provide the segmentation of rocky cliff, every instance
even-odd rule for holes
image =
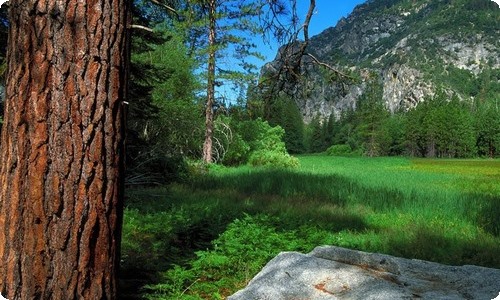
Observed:
[[[338,21],[336,25],[311,38],[308,51],[322,61],[352,75],[357,79],[345,82],[337,77],[333,78],[321,67],[305,63],[302,68],[303,74],[300,83],[288,88],[301,111],[306,122],[316,115],[326,117],[333,113],[338,117],[345,108],[356,107],[356,102],[364,92],[369,82],[374,81],[383,86],[383,100],[390,111],[406,110],[418,104],[428,95],[432,96],[437,88],[456,94],[463,99],[476,97],[478,82],[487,73],[487,80],[499,86],[500,78],[500,10],[496,4],[489,0],[371,0],[355,8],[351,15]],[[267,72],[280,63],[279,53],[276,59],[265,66],[263,70]]]

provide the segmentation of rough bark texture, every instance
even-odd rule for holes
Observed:
[[[9,299],[114,299],[116,294],[116,274],[118,265],[122,211],[122,186],[121,179],[123,147],[122,118],[123,102],[126,90],[127,38],[126,29],[128,14],[127,0],[26,0],[10,0],[10,22],[5,115],[1,140],[0,199],[0,292]]]
[[[212,149],[213,139],[213,130],[214,126],[213,119],[213,106],[215,102],[215,76],[216,54],[216,1],[213,0],[208,1],[209,19],[209,46],[208,69],[207,92],[207,99],[205,111],[205,138],[203,148],[203,160],[207,163],[211,163],[213,160],[213,153]]]

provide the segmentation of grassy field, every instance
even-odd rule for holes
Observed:
[[[300,158],[301,167],[296,170],[257,169],[248,167],[230,168],[213,168],[206,174],[194,177],[189,183],[172,185],[164,188],[129,190],[124,222],[123,247],[124,286],[133,281],[136,285],[149,284],[140,292],[149,299],[222,299],[240,289],[262,268],[265,263],[281,251],[295,251],[308,252],[316,246],[327,244],[412,258],[424,259],[454,265],[471,264],[500,268],[500,160],[437,160],[397,158],[352,158],[317,156],[304,156]]]

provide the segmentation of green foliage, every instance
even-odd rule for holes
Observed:
[[[377,156],[385,154],[386,150],[382,148],[386,139],[388,139],[388,135],[383,126],[383,121],[389,117],[389,114],[382,101],[382,86],[376,83],[372,83],[367,89],[358,102],[358,108],[356,112],[358,120],[358,126],[356,127],[357,135],[360,139],[360,143],[365,150],[365,154],[369,156]]]
[[[248,161],[252,166],[279,167],[291,168],[298,167],[299,164],[297,159],[289,155],[286,150],[285,144],[282,140],[285,131],[279,126],[271,127],[267,122],[258,120],[256,121],[249,121],[251,122],[255,122],[258,128],[255,138],[251,143],[251,149],[253,149]]]
[[[280,220],[276,218],[271,218],[265,215],[250,216],[245,214],[241,219],[235,219],[227,228],[225,232],[212,242],[213,250],[196,252],[196,257],[187,269],[177,266],[163,274],[162,284],[150,287],[151,293],[147,298],[154,299],[162,298],[191,299],[192,295],[205,295],[212,299],[222,299],[220,292],[226,290],[234,290],[243,287],[251,278],[266,262],[279,253],[280,249],[296,249],[295,236],[291,233],[284,234],[277,231],[273,225]]]
[[[339,120],[335,123],[334,128],[338,128],[334,132],[334,133],[331,139],[333,144],[347,144],[353,149],[357,149],[361,148],[360,142],[356,128],[358,122],[356,114],[356,111],[352,109],[349,109],[343,112]]]
[[[250,147],[248,143],[242,139],[241,135],[237,133],[238,134],[234,135],[230,145],[230,147],[222,161],[223,165],[234,166],[246,163],[250,154]]]
[[[471,112],[471,108],[466,103],[459,101],[455,96],[448,100],[448,96],[441,92],[436,95],[432,100],[430,99],[419,105],[407,115],[407,140],[412,154],[419,154],[423,156],[438,157],[470,157],[476,155],[475,143],[474,122]]]
[[[285,132],[283,138],[287,151],[293,154],[302,153],[305,151],[304,144],[304,123],[302,119],[302,116],[296,104],[292,99],[283,96],[276,99],[268,99],[266,102],[266,119],[271,126],[279,126],[283,128]]]
[[[474,118],[474,125],[476,137],[476,144],[478,155],[492,158],[499,155],[500,149],[500,110],[498,107],[498,103],[500,100],[497,95],[497,98],[491,101],[477,102]]]
[[[323,127],[324,127],[320,121],[319,117],[315,116],[311,121],[309,125],[308,126],[308,134],[309,134],[308,138],[309,152],[314,153],[318,153],[322,152],[326,149],[327,145],[325,145],[325,137]]]
[[[177,33],[170,24],[164,21],[159,25],[157,19],[152,17],[149,19],[145,17],[154,11],[140,3],[135,3],[135,22],[142,23],[146,26],[156,27],[154,33],[147,34],[141,31],[134,31],[132,38],[132,51],[131,60],[128,116],[127,123],[128,127],[127,172],[126,182],[130,185],[143,185],[160,184],[185,178],[187,171],[183,160],[186,156],[191,157],[199,155],[201,147],[201,140],[203,132],[203,119],[201,115],[202,107],[195,102],[195,92],[197,88],[197,83],[194,74],[194,61],[188,56],[188,52],[181,34]]]
[[[295,158],[286,153],[274,151],[259,150],[252,153],[249,159],[249,163],[253,166],[275,167],[284,168],[295,168],[299,166],[299,161]]]
[[[231,118],[221,116],[220,119],[224,120],[230,133],[225,134],[224,137],[219,137],[216,133],[215,137],[216,142],[220,144],[222,140],[227,140],[227,146],[224,147],[226,151],[221,162],[227,165],[236,165],[248,163],[253,166],[280,167],[298,167],[298,160],[288,154],[283,139],[285,131],[279,126],[272,126],[266,121],[260,119],[239,121]]]
[[[403,155],[407,153],[405,146],[405,133],[407,132],[406,125],[406,114],[398,112],[382,120],[381,129],[383,133],[381,141],[382,150],[384,155],[395,156]]]
[[[321,123],[319,118],[314,118],[310,124],[308,130],[311,152],[321,152],[325,150],[325,141],[330,141],[334,145],[347,145],[355,152],[361,151],[366,156],[405,155],[428,157],[467,158],[479,155],[494,157],[498,155],[499,143],[498,133],[500,128],[497,104],[497,95],[491,94],[492,87],[486,87],[480,94],[487,98],[483,100],[477,99],[474,105],[468,101],[459,99],[456,95],[449,95],[443,91],[437,92],[433,98],[428,98],[407,112],[397,112],[389,114],[382,103],[381,90],[377,85],[372,85],[359,101],[357,110],[350,110],[344,111],[339,120],[335,121],[331,118],[326,122]]]

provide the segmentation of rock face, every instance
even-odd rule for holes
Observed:
[[[448,266],[431,262],[399,258],[387,255],[369,253],[330,246],[322,246],[305,255],[295,252],[284,252],[272,259],[256,277],[252,279],[246,288],[229,297],[228,300],[253,300],[330,299],[437,299],[494,299],[500,293],[500,270],[475,266]]]
[[[339,83],[338,78],[329,78],[326,71],[317,66],[311,66],[310,61],[305,60],[302,70],[303,80],[297,85],[289,86],[287,93],[292,94],[307,123],[316,115],[324,118],[333,113],[338,117],[344,109],[356,107],[356,102],[365,91],[368,82],[377,81],[383,88],[383,99],[389,111],[407,110],[415,106],[427,96],[432,96],[437,88],[455,92],[463,99],[470,99],[476,93],[468,90],[466,81],[478,76],[485,71],[496,74],[500,66],[500,10],[493,2],[484,0],[372,0],[357,6],[349,16],[340,20],[335,27],[331,27],[311,38],[307,51],[321,60],[357,78],[354,82]],[[276,59],[263,68],[263,72],[276,69],[282,56],[278,53]],[[493,82],[500,84],[499,78],[495,74]]]

